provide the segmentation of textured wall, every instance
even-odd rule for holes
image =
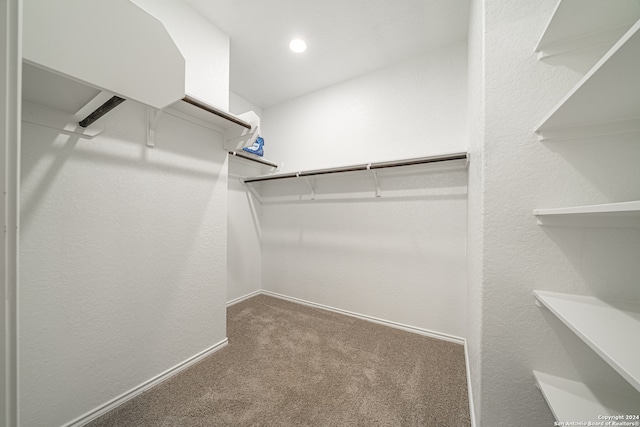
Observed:
[[[482,191],[483,274],[482,279],[481,395],[482,427],[552,425],[553,417],[536,387],[532,373],[534,369],[572,379],[628,390],[630,386],[578,338],[548,312],[535,305],[532,291],[536,289],[592,295],[638,297],[637,279],[639,275],[637,256],[640,251],[640,235],[638,230],[552,228],[538,226],[532,212],[535,208],[558,207],[640,199],[640,170],[637,166],[640,152],[639,136],[587,138],[572,141],[540,143],[532,132],[544,117],[579,80],[584,70],[569,58],[554,65],[538,61],[533,50],[553,10],[555,0],[540,2],[485,0],[484,82],[483,183],[469,183],[470,191]],[[476,26],[472,37],[481,37]]]
[[[295,200],[297,194],[308,195],[304,185],[296,191],[286,188],[286,183],[276,181],[263,190],[264,199],[262,228],[263,238],[263,289],[325,305],[458,337],[465,336],[466,273],[465,268],[466,234],[466,171],[460,167],[456,169],[423,167],[411,174],[390,170],[380,176],[382,198],[375,198],[372,178],[367,174],[343,175],[316,180],[316,200]],[[274,204],[267,201],[280,200]]]
[[[139,103],[126,102],[101,119],[106,131],[92,140],[78,139],[41,126],[23,123],[20,324],[20,398],[22,425],[31,427],[61,425],[93,409],[226,338],[225,324],[227,163],[220,134],[164,114],[156,132],[156,149],[145,147],[146,111]]]
[[[227,281],[227,301],[231,301],[261,289],[262,283],[261,216],[262,205],[253,198],[241,181],[244,177],[264,174],[271,169],[257,163],[229,156],[228,204],[228,236]],[[260,117],[263,110],[234,93],[230,91],[230,101],[229,110],[234,114],[239,114],[249,111],[253,111]]]
[[[259,202],[253,198],[241,181],[243,177],[259,175],[263,172],[261,167],[230,155],[229,160],[228,202],[228,247],[227,270],[227,292],[226,301],[230,301],[261,289],[262,281],[262,256],[261,247],[262,226],[260,221],[262,208]]]
[[[373,72],[264,110],[264,134],[270,160],[284,163],[283,171],[301,170],[423,156],[453,151],[466,151],[468,142],[466,100],[466,42],[460,42],[408,61]]]
[[[392,172],[381,179],[383,198],[375,199],[373,179],[367,174],[341,175],[316,180],[317,201],[308,201],[308,190],[302,179],[295,182],[279,181],[259,187],[266,202],[263,206],[263,288],[310,301],[456,336],[465,336],[466,170],[432,169],[426,167],[414,175],[401,174],[391,179]],[[421,156],[466,149],[466,43],[458,43],[423,56],[336,85],[264,111],[265,155],[277,162],[284,162],[284,171],[300,170]]]
[[[185,87],[186,93],[224,110],[229,110],[229,58],[230,46],[229,37],[189,5],[181,0],[131,0],[162,22],[185,59]]]

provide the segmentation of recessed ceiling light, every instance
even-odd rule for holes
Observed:
[[[304,40],[300,39],[294,39],[290,42],[289,46],[292,51],[296,53],[301,53],[305,51],[307,47],[307,46]]]

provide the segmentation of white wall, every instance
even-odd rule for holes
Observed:
[[[225,339],[226,335],[225,296],[226,281],[227,165],[221,134],[164,114],[156,132],[156,148],[145,146],[146,108],[128,100],[101,119],[106,131],[93,140],[79,139],[39,125],[23,123],[21,268],[20,311],[20,387],[21,425],[33,427],[64,424]]]
[[[231,301],[257,291],[261,289],[262,283],[261,212],[261,204],[254,198],[241,181],[244,177],[264,174],[271,169],[257,163],[229,156],[228,202],[228,236],[227,283],[227,301]],[[241,114],[248,111],[253,111],[261,118],[262,109],[234,93],[230,91],[229,111],[234,114]]]
[[[458,337],[465,336],[466,171],[461,169],[422,167],[408,174],[390,170],[381,175],[382,198],[375,198],[373,180],[369,174],[341,175],[315,180],[317,199],[310,202],[305,182],[278,181],[258,186],[264,199],[262,221],[263,245],[263,289],[350,311]],[[264,110],[265,157],[284,164],[283,172],[422,156],[452,151],[465,151],[467,142],[466,103],[466,43],[457,43],[427,55],[368,74]]]
[[[244,177],[259,175],[264,173],[260,165],[254,166],[245,160],[230,156],[229,161],[228,204],[228,247],[227,270],[227,293],[226,300],[231,301],[257,291],[262,287],[262,273],[261,216],[262,206],[247,190],[241,181]]]
[[[262,222],[263,244],[263,288],[277,293],[446,335],[465,337],[466,170],[446,168],[423,167],[409,174],[388,171],[380,177],[382,198],[375,198],[372,178],[367,174],[333,176],[316,181],[316,200],[268,203],[274,192],[265,188]],[[269,185],[281,189],[286,185],[276,181]]]
[[[210,21],[182,0],[131,0],[164,24],[173,40],[185,59],[185,89],[186,93],[221,109],[228,110],[229,106],[229,37],[219,29]]]
[[[580,78],[582,74],[565,65],[553,65],[538,61],[533,49],[551,15],[556,1],[528,2],[511,2],[484,0],[484,37],[480,25],[473,26],[472,44],[475,48],[483,36],[484,81],[473,84],[483,84],[484,98],[482,108],[473,114],[481,114],[483,136],[474,138],[482,144],[483,160],[479,174],[470,172],[470,213],[482,215],[481,234],[482,255],[476,254],[478,242],[472,242],[474,256],[482,256],[482,269],[480,290],[474,289],[475,300],[481,292],[481,391],[482,426],[494,427],[518,425],[535,427],[553,424],[553,417],[537,388],[531,370],[537,370],[575,380],[631,391],[631,387],[575,335],[546,310],[536,306],[532,294],[534,289],[590,295],[611,296],[639,299],[637,281],[639,276],[640,230],[539,227],[532,212],[535,208],[570,206],[640,199],[638,159],[640,155],[639,136],[586,138],[572,141],[540,143],[532,131]],[[478,191],[483,192],[477,207]]]
[[[294,171],[423,156],[453,151],[466,151],[468,141],[466,101],[466,42],[460,42],[400,64],[381,69],[279,105],[264,110],[265,157],[277,162],[283,162],[283,171]]]
[[[261,119],[263,113],[262,109],[251,102],[231,91],[229,93],[229,111],[234,114],[238,115],[244,113],[248,111],[254,111]]]

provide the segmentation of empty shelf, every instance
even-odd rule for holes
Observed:
[[[640,227],[640,201],[625,202],[551,209],[536,209],[533,214],[537,216],[539,225],[549,225],[583,227],[587,226],[596,227]]]
[[[588,136],[640,132],[640,85],[637,80],[640,73],[640,21],[638,21],[624,35],[604,56],[544,120],[536,130],[540,140],[578,138]]]
[[[582,383],[534,371],[537,383],[548,405],[557,421],[573,422],[604,421],[598,416],[627,415],[637,415],[640,407],[640,397],[629,396],[606,389],[593,387],[589,387]]]
[[[640,303],[623,301],[604,301],[599,298],[542,291],[534,291],[535,297],[598,354],[634,387],[640,391],[640,323]]]
[[[274,168],[278,168],[278,164],[269,160],[258,157],[253,156],[250,154],[246,154],[241,151],[228,151],[228,154],[240,158],[244,159],[261,164]]]
[[[170,114],[187,119],[192,118],[215,126],[222,129],[239,128],[251,129],[253,125],[232,114],[210,105],[191,96],[186,96],[185,98],[174,103],[166,111]]]
[[[540,58],[607,44],[611,47],[640,17],[640,4],[634,0],[612,0],[608,1],[596,0],[560,0],[544,32],[535,49]]]

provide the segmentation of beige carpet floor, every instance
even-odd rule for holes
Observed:
[[[112,426],[160,427],[231,426],[405,426],[462,427],[470,425],[463,346],[411,333],[346,316],[266,296],[259,295],[228,308],[228,346],[152,389],[138,396],[89,424],[93,427]]]

